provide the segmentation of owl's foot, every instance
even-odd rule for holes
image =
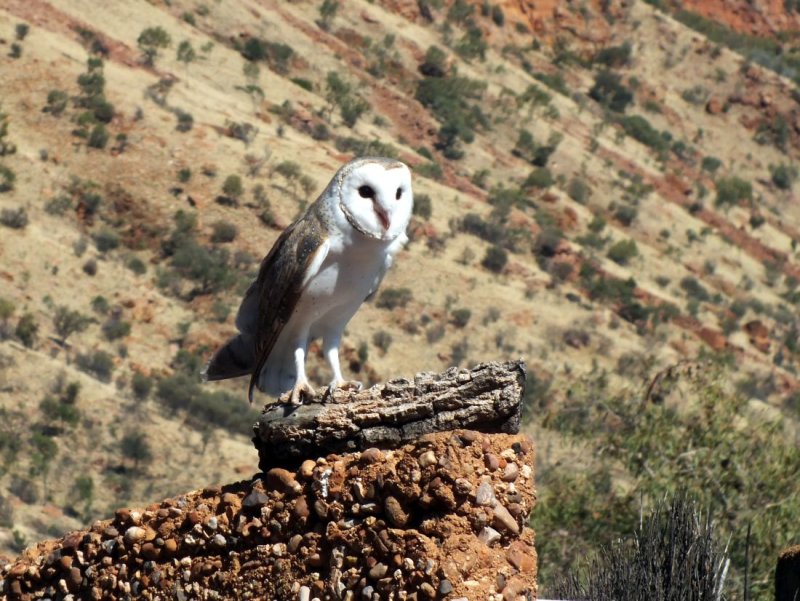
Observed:
[[[326,397],[331,397],[336,390],[342,390],[348,392],[359,392],[363,387],[362,382],[353,380],[350,381],[346,380],[335,380],[330,383],[326,392]]]
[[[279,402],[298,406],[302,405],[304,399],[312,399],[316,396],[316,392],[306,380],[303,380],[296,383],[292,390],[282,394],[279,398]]]

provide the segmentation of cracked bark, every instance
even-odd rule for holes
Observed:
[[[525,379],[525,367],[523,361],[482,363],[470,370],[451,368],[441,373],[419,373],[411,380],[403,378],[389,381],[358,392],[336,390],[332,396],[320,395],[312,401],[298,407],[281,404],[266,405],[255,427],[253,442],[259,454],[259,468],[264,471],[271,467],[297,464],[305,458],[323,456],[329,453],[353,452],[372,447],[391,448],[416,439],[424,434],[457,429],[470,429],[485,432],[517,433],[519,429],[522,395]]]

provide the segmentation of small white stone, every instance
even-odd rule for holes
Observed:
[[[130,543],[138,542],[144,539],[146,535],[146,531],[144,529],[137,526],[132,526],[127,529],[124,535],[125,540]]]

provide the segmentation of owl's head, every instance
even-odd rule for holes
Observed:
[[[349,162],[341,168],[335,179],[338,190],[338,205],[350,225],[363,235],[380,240],[390,241],[405,233],[412,212],[413,200],[410,169],[403,163],[393,159],[378,157],[362,157]]]

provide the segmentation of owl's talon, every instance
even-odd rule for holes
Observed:
[[[363,386],[362,382],[353,380],[350,381],[344,380],[339,381],[335,380],[328,386],[326,396],[331,397],[336,390],[342,390],[348,392],[357,392],[362,390]]]
[[[316,396],[316,392],[307,381],[305,381],[296,383],[290,392],[288,391],[279,397],[279,402],[297,406],[303,405],[304,397],[310,400]]]

